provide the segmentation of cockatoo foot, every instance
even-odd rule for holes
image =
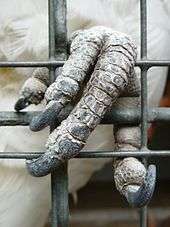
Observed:
[[[46,145],[47,152],[37,160],[29,161],[27,164],[28,170],[34,175],[39,176],[46,175],[58,166],[58,160],[64,161],[73,157],[78,154],[85,144],[89,135],[100,122],[106,112],[121,94],[129,92],[136,92],[136,78],[134,73],[134,66],[137,54],[136,47],[127,35],[112,30],[101,26],[79,31],[73,34],[70,50],[70,55],[63,67],[62,71],[53,83],[46,89],[49,82],[49,76],[44,79],[35,72],[31,82],[36,81],[32,86],[30,90],[39,90],[38,84],[41,80],[41,91],[45,93],[45,99],[47,103],[45,111],[35,118],[29,127],[35,131],[40,130],[48,125],[52,125],[53,130],[57,125],[55,120],[67,106],[73,103],[75,106],[69,115],[50,135]],[[31,102],[36,104],[42,100],[30,96]],[[83,92],[82,91],[85,82],[85,88]],[[83,94],[81,98],[79,94]],[[34,85],[37,88],[33,89]],[[54,163],[56,159],[57,164]],[[46,167],[42,168],[44,164]]]
[[[55,162],[52,158],[54,153],[59,160],[63,161],[73,157],[78,154],[85,144],[89,135],[98,124],[108,109],[127,88],[131,86],[134,87],[134,82],[136,79],[132,73],[136,57],[136,48],[131,39],[124,34],[116,32],[111,29],[103,27],[96,27],[86,30],[77,32],[73,36],[70,51],[71,55],[64,65],[61,73],[53,84],[49,86],[45,94],[45,98],[47,103],[46,110],[32,121],[30,125],[31,129],[35,131],[40,130],[48,125],[51,125],[55,116],[60,114],[62,110],[80,94],[83,84],[87,78],[89,79],[82,96],[75,107],[67,118],[62,122],[60,126],[51,133],[47,142],[46,146],[50,165],[47,164],[43,174],[40,170],[40,175],[45,175],[55,168]],[[27,164],[28,170],[32,173],[34,167],[37,176],[40,168],[29,162]],[[38,166],[44,165],[44,159],[48,164],[46,154],[38,159]],[[35,159],[32,163],[36,163]]]
[[[41,102],[44,96],[47,103],[46,109],[38,116],[33,119],[30,125],[30,129],[34,131],[38,131],[48,126],[52,127],[53,131],[50,135],[46,144],[47,153],[34,160],[30,160],[26,162],[27,168],[31,175],[38,177],[45,176],[60,166],[62,162],[77,155],[86,143],[88,137],[100,121],[108,109],[110,108],[120,95],[125,95],[138,96],[139,92],[139,84],[134,70],[134,66],[136,58],[136,48],[130,38],[123,34],[104,27],[95,27],[90,29],[74,33],[73,36],[70,51],[70,56],[61,70],[56,70],[56,81],[50,85],[48,69],[44,68],[35,70],[32,77],[27,80],[21,91],[20,97],[15,106],[17,112],[30,104],[37,104]],[[132,206],[140,207],[148,203],[152,196],[155,184],[156,171],[154,166],[149,166],[147,174],[145,168],[142,163],[135,159],[125,159],[119,163],[115,170],[115,181],[118,189],[127,199]],[[133,127],[128,129],[118,130],[116,137],[117,143],[120,149],[123,144],[130,141],[130,146],[138,147],[140,144],[139,127]],[[82,92],[83,85],[85,83],[85,90]],[[129,129],[130,134],[125,132]],[[80,95],[83,94],[80,100]],[[77,97],[78,101],[75,101]]]

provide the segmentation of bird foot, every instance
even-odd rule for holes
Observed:
[[[43,176],[49,173],[58,166],[58,162],[72,158],[79,153],[86,143],[88,137],[101,120],[106,112],[123,92],[128,88],[129,92],[135,89],[136,79],[134,72],[134,66],[136,58],[136,47],[130,38],[126,35],[112,30],[113,29],[102,27],[94,27],[89,29],[80,31],[73,35],[70,50],[70,55],[63,67],[61,72],[53,83],[47,88],[48,85],[47,80],[37,79],[43,81],[42,91],[44,95],[47,105],[45,110],[30,123],[30,128],[35,131],[41,130],[48,125],[54,124],[57,127],[55,120],[60,114],[63,116],[64,110],[70,104],[74,103],[74,108],[67,108],[70,110],[69,115],[50,135],[46,144],[46,153],[37,160],[27,161],[27,167],[30,173],[35,176]],[[30,96],[21,91],[21,99],[16,106],[17,111],[24,107],[23,103],[26,99],[26,105],[33,103],[37,104],[42,98],[35,99],[29,97],[36,97],[33,91]],[[36,84],[29,84],[30,92]],[[36,81],[37,77],[33,76],[32,81]],[[85,81],[86,85],[83,92],[82,92]],[[82,94],[81,99],[79,94]]]

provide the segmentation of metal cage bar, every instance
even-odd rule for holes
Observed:
[[[125,123],[134,123],[136,122],[141,123],[142,145],[140,150],[131,152],[131,151],[118,152],[110,151],[83,151],[75,158],[94,158],[117,157],[133,156],[134,157],[143,157],[145,161],[149,157],[170,157],[170,151],[159,151],[149,150],[147,147],[147,127],[148,122],[161,121],[170,121],[170,108],[148,108],[147,103],[147,72],[149,68],[159,66],[161,67],[170,66],[170,61],[154,60],[147,60],[147,0],[140,0],[140,17],[141,39],[141,59],[136,64],[141,70],[141,83],[142,87],[141,98],[141,109],[137,110],[119,109],[115,109],[105,115],[102,123],[113,124],[114,122]],[[48,67],[50,71],[51,79],[53,82],[55,68],[63,65],[67,57],[67,41],[66,18],[66,0],[49,0],[49,61],[9,62],[0,62],[0,67]],[[53,172],[51,178],[52,221],[51,226],[54,227],[67,227],[69,223],[68,192],[68,187],[67,164],[65,164],[58,170]],[[5,126],[28,125],[32,117],[38,113],[36,112],[21,113],[9,112],[0,112],[0,126]],[[15,159],[27,159],[36,158],[43,154],[43,152],[35,151],[30,152],[0,152],[0,158]],[[147,227],[147,207],[141,209],[139,216],[139,227]]]
[[[49,10],[49,60],[65,61],[67,57],[67,40],[66,17],[66,0],[48,0]],[[51,227],[67,227],[69,222],[69,218],[68,197],[68,182],[67,163],[63,163],[60,168],[56,170],[51,173],[51,204],[52,208],[51,213]],[[55,70],[56,66],[51,65],[49,68],[51,82],[55,81]],[[51,132],[53,129],[51,126]]]
[[[0,60],[0,67],[48,67],[48,68],[52,66],[55,67],[63,66],[63,65],[65,61],[59,60],[50,60],[48,61],[23,61],[18,62],[14,61],[2,62]],[[135,65],[139,67],[146,66],[149,70],[149,68],[159,66],[161,67],[170,66],[170,60],[138,60]]]
[[[148,121],[147,123],[148,115],[148,111],[147,92],[147,73],[148,69],[145,64],[141,68],[141,152],[142,150],[147,148],[147,137]],[[147,58],[147,0],[141,0],[140,3],[140,28],[141,46],[140,50],[141,52],[141,58],[142,60],[146,60]],[[147,206],[146,206],[142,208],[141,208],[139,213],[140,223],[140,227],[147,227]],[[143,163],[144,161],[145,166],[147,166],[147,162],[146,158],[143,158]]]

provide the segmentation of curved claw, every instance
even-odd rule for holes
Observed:
[[[57,116],[59,112],[60,109],[61,111],[61,108],[59,108],[58,104],[54,103],[44,111],[37,116],[33,118],[30,124],[30,129],[33,131],[39,131],[50,125],[51,125],[52,128],[55,128],[54,125],[55,123],[55,126],[58,122],[57,120]]]
[[[27,107],[31,104],[29,100],[26,98],[22,98],[24,97],[20,98],[19,98],[15,104],[14,109],[18,112],[23,109]]]
[[[127,192],[126,196],[127,200],[131,206],[135,207],[139,207],[139,208],[144,206],[148,204],[151,199],[155,188],[156,176],[156,169],[155,165],[150,165],[148,168],[148,169],[145,180],[143,184],[138,190],[134,192],[134,191],[129,189]]]
[[[52,171],[60,166],[62,162],[58,159],[56,158],[54,153],[49,152],[47,153],[46,153],[37,159],[29,160],[26,161],[26,165],[29,172],[32,176],[37,177],[42,177],[47,175],[52,172]]]

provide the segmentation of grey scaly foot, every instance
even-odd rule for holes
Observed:
[[[126,90],[129,81],[133,81],[132,74],[130,73],[133,69],[136,58],[136,47],[128,36],[103,27],[95,27],[90,29],[78,32],[76,34],[71,44],[71,55],[63,67],[62,73],[58,76],[56,80],[47,90],[45,94],[45,98],[48,103],[46,109],[41,115],[36,117],[31,126],[35,131],[46,127],[49,117],[54,112],[56,116],[67,105],[73,101],[83,87],[84,81],[88,78],[90,78],[86,85],[82,96],[68,117],[62,122],[60,126],[53,131],[50,135],[46,145],[47,153],[39,158],[40,159],[27,162],[27,166],[31,174],[35,176],[43,176],[49,173],[62,162],[77,155],[84,146],[89,135],[99,123],[106,112],[117,99]]]

